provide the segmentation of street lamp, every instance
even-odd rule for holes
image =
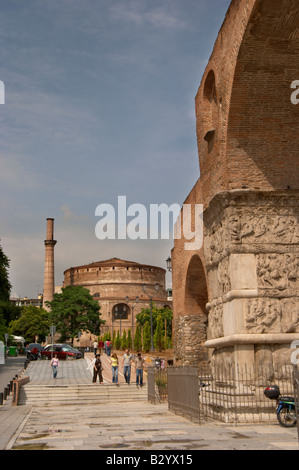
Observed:
[[[153,298],[152,295],[148,295],[147,292],[147,286],[145,285],[143,285],[143,290],[150,300],[150,311],[151,335],[151,347],[150,351],[152,352],[154,351],[153,338],[153,326],[152,309],[152,302]],[[160,288],[159,283],[156,283],[154,287],[155,287],[155,291],[158,292],[159,288]]]
[[[166,261],[167,270],[170,272],[172,271],[172,261],[170,256],[169,256]]]
[[[136,296],[136,303],[133,305],[131,305],[132,313],[132,328],[131,326],[132,334],[132,348],[134,351],[134,308],[139,302],[139,298],[140,297]],[[127,295],[126,299],[126,303],[129,304],[129,298]]]

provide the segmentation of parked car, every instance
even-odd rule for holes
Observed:
[[[44,357],[48,359],[54,356],[55,355],[57,355],[58,359],[78,359],[82,358],[83,354],[77,349],[73,348],[70,346],[66,344],[53,344],[53,347],[52,345],[48,345],[41,353],[42,358],[45,358]]]

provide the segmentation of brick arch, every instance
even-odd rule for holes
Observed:
[[[294,125],[298,120],[298,107],[291,104],[291,83],[298,78],[299,62],[299,0],[257,0],[253,8],[245,30],[239,50],[233,78],[228,117],[226,154],[227,170],[229,177],[229,189],[299,189],[299,172],[294,170],[298,157],[299,134],[294,131]]]
[[[215,72],[212,68],[208,73],[204,83],[203,90],[203,98],[202,113],[204,129],[204,139],[207,143],[207,150],[209,154],[213,149],[215,142],[219,118],[218,113],[218,103]]]
[[[202,321],[206,321],[206,305],[208,302],[208,294],[206,278],[204,267],[202,261],[198,255],[193,255],[189,263],[186,276],[185,293],[185,311],[190,315],[200,315],[204,317]]]

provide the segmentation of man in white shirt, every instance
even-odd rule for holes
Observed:
[[[130,354],[129,353],[129,349],[127,349],[126,352],[123,357],[123,373],[125,380],[127,384],[130,384],[131,368],[131,362],[133,358],[134,357]]]

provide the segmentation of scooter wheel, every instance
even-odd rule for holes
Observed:
[[[296,426],[296,413],[295,409],[282,408],[277,415],[277,418],[281,426],[286,427],[292,427]]]

